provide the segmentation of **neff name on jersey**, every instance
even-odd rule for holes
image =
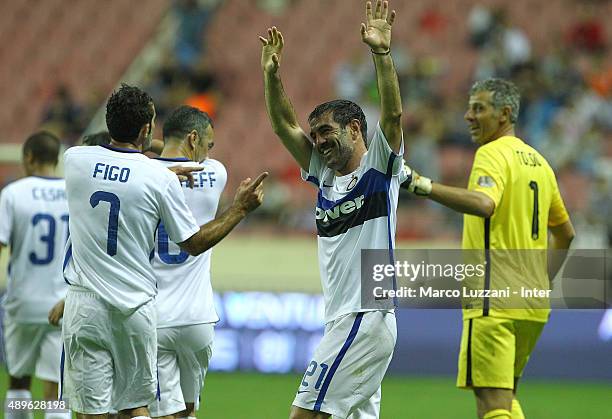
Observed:
[[[365,195],[361,195],[353,200],[348,200],[339,204],[334,207],[330,209],[324,210],[318,207],[316,209],[316,220],[323,220],[323,222],[327,222],[331,219],[334,220],[343,215],[352,213],[356,210],[360,209],[363,205],[365,199]]]
[[[196,188],[201,188],[207,186],[212,188],[214,184],[217,180],[215,177],[217,172],[211,171],[206,172],[202,171],[200,172],[191,172],[194,178],[194,182],[193,187]],[[181,181],[181,185],[186,188],[190,188],[189,182],[187,180]]]
[[[93,174],[94,179],[100,177],[104,180],[117,181],[124,183],[129,179],[130,169],[126,167],[120,167],[113,165],[110,166],[104,163],[97,162],[95,166]]]

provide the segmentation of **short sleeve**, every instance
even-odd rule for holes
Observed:
[[[563,224],[569,220],[569,215],[567,211],[560,193],[554,174],[552,174],[554,180],[553,184],[553,193],[551,201],[551,205],[549,210],[548,221],[548,227],[554,227]]]
[[[12,196],[10,192],[10,189],[5,187],[0,193],[0,243],[7,245],[9,244],[12,230],[13,218],[13,207]]]
[[[502,197],[506,181],[506,163],[501,154],[497,153],[493,150],[482,146],[476,153],[470,177],[470,181],[468,187],[469,190],[477,191],[483,193],[492,199],[497,207]]]
[[[319,153],[313,148],[310,159],[309,168],[308,172],[300,168],[302,180],[310,182],[314,184],[318,187],[320,185],[320,181],[322,177],[325,166],[321,159]]]
[[[386,138],[378,122],[373,137],[370,142],[367,153],[366,153],[364,162],[366,169],[373,168],[389,176],[399,176],[403,169],[403,159],[402,159],[404,147],[402,138],[400,149],[398,154],[395,154],[390,147]]]
[[[218,172],[218,178],[219,178],[218,183],[219,193],[223,192],[227,182],[227,171],[225,167],[221,162],[215,160],[215,164],[217,168]]]
[[[171,179],[160,197],[160,217],[167,233],[170,239],[176,243],[180,243],[186,240],[200,230],[192,213],[186,203],[185,197],[177,178]]]

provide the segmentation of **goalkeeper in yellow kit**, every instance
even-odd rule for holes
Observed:
[[[467,249],[487,249],[486,254],[497,249],[524,249],[541,254],[548,248],[568,249],[575,233],[559,191],[554,173],[545,159],[534,149],[515,136],[514,125],[518,117],[520,94],[513,83],[501,79],[488,79],[474,84],[470,91],[469,104],[465,117],[468,123],[472,140],[479,145],[474,161],[467,189],[445,186],[412,172],[411,180],[402,186],[418,195],[427,197],[464,214],[462,248]],[[516,396],[517,383],[550,313],[549,309],[535,308],[514,309],[500,308],[485,298],[477,307],[464,308],[457,387],[473,389],[477,400],[478,417],[486,419],[516,419],[525,417]],[[512,260],[505,268],[514,267],[514,276],[533,288],[546,289],[563,262],[565,252],[557,252],[545,265],[526,274],[521,265]],[[490,267],[484,276],[484,287],[488,287],[503,275]]]

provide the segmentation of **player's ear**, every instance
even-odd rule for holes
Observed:
[[[352,119],[349,123],[349,128],[354,138],[355,138],[360,134],[361,130],[360,122],[356,119]]]
[[[32,165],[33,161],[33,157],[34,157],[31,151],[27,150],[29,151],[25,151],[22,158],[22,162],[23,166],[27,167]]]
[[[500,122],[502,123],[506,123],[510,121],[511,119],[511,114],[512,110],[510,106],[504,106],[501,111],[500,114]]]
[[[191,149],[196,149],[198,144],[198,134],[196,130],[192,130],[187,136],[189,145]]]
[[[151,131],[151,124],[149,123],[142,125],[140,132],[139,133],[139,138],[143,140],[141,141],[144,142],[144,140]]]

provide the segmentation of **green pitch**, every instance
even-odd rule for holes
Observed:
[[[297,375],[265,375],[253,373],[210,373],[207,378],[205,391],[202,396],[203,405],[199,413],[199,418],[230,419],[266,419],[287,418],[290,406],[301,377]],[[437,378],[402,377],[387,377],[383,383],[383,391],[381,419],[466,419],[475,418],[475,403],[470,392],[455,389],[453,377]],[[530,381],[523,383],[519,394],[527,419],[605,419],[611,417],[609,400],[612,393],[612,386],[608,384]],[[7,380],[4,370],[1,375],[0,391],[3,396],[6,390]],[[36,382],[34,390],[34,398],[41,398],[41,386]],[[40,414],[34,418],[42,419],[44,415]]]

